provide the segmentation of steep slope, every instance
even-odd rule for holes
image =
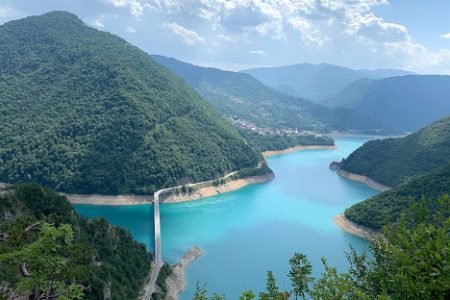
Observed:
[[[171,58],[154,55],[154,59],[181,77],[202,96],[213,104],[216,109],[225,116],[235,119],[241,119],[249,121],[260,127],[287,128],[303,130],[325,131],[334,130],[375,132],[380,131],[390,131],[387,127],[382,126],[367,116],[347,109],[330,109],[303,99],[297,98],[283,94],[266,86],[248,74],[227,71],[211,68],[200,67]]]
[[[58,226],[64,224],[69,224],[73,232],[73,244],[64,255],[66,261],[65,266],[58,273],[52,274],[54,279],[68,279],[89,288],[85,289],[83,299],[108,299],[108,294],[112,295],[114,299],[137,299],[142,285],[149,272],[152,256],[147,251],[144,245],[133,240],[130,233],[125,229],[113,226],[103,219],[89,220],[78,215],[68,201],[64,197],[53,191],[35,184],[19,185],[5,189],[0,189],[0,231],[1,235],[0,256],[12,254],[36,241],[39,237],[39,230],[43,221]],[[9,260],[0,263],[0,280],[2,284],[0,291],[0,298],[9,299],[5,294],[5,282],[9,283],[9,287],[16,289],[18,281],[23,279],[15,262]],[[45,254],[41,251],[37,256],[28,255],[25,259],[31,260],[26,264],[30,272],[36,276],[42,275],[52,269],[59,261],[52,256],[51,261],[40,270],[36,269]],[[32,282],[36,284],[47,279],[43,277]],[[55,255],[59,252],[54,249]]]
[[[298,64],[289,66],[258,68],[245,70],[241,71],[253,76],[265,84],[275,88],[285,93],[298,97],[309,99],[316,102],[322,99],[332,96],[342,90],[348,84],[356,80],[365,78],[374,79],[379,79],[389,77],[406,75],[412,73],[407,71],[382,69],[376,70],[358,70],[327,64]]]
[[[423,75],[411,75],[377,80],[361,80],[350,84],[338,94],[322,102],[333,107],[341,107],[355,110],[370,116],[388,126],[406,132],[410,132],[416,130],[450,114],[450,76]]]
[[[366,226],[370,228],[379,230],[385,225],[398,221],[400,215],[406,211],[412,203],[421,201],[424,196],[427,200],[426,204],[431,216],[435,216],[439,211],[439,206],[437,200],[443,195],[450,194],[450,164],[444,167],[421,176],[415,177],[396,187],[390,190],[377,195],[364,201],[354,205],[345,211],[345,216],[353,222]]]
[[[152,60],[147,54],[116,36],[90,28],[75,16],[64,12],[52,12],[43,15],[10,22],[0,27],[0,181],[13,183],[27,181],[34,181],[64,192],[113,194],[134,193],[150,193],[162,187],[172,186],[181,183],[213,179],[234,170],[255,166],[262,157],[247,145],[234,127],[214,112],[210,106],[180,79]]]
[[[421,175],[443,166],[450,162],[450,116],[432,124],[422,129],[417,132],[402,138],[394,138],[379,140],[369,141],[351,154],[339,164],[339,167],[347,171],[369,177],[383,184],[390,186],[396,186],[409,177]]]

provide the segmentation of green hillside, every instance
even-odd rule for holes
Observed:
[[[265,151],[280,150],[300,145],[305,146],[316,145],[327,146],[331,146],[335,145],[333,138],[323,135],[304,134],[302,135],[276,135],[262,134],[248,130],[240,129],[241,134],[247,141],[251,145],[257,149],[261,151]]]
[[[346,210],[345,214],[348,219],[356,223],[375,229],[379,230],[385,225],[395,223],[399,218],[401,214],[405,212],[412,203],[421,201],[422,197],[426,197],[427,200],[426,205],[430,213],[430,217],[436,215],[439,211],[439,206],[437,200],[444,194],[450,195],[450,163],[449,165],[424,175],[412,178],[404,183],[394,188],[354,205]]]
[[[66,199],[55,192],[35,184],[15,186],[0,190],[0,279],[3,288],[7,282],[10,289],[0,289],[0,299],[25,299],[20,297],[4,298],[8,293],[18,291],[28,299],[45,299],[45,295],[62,294],[58,299],[81,299],[68,297],[70,293],[83,291],[83,299],[107,299],[109,293],[116,299],[137,299],[140,290],[149,271],[152,258],[143,244],[135,242],[127,230],[113,226],[103,219],[89,220],[78,215]],[[20,273],[18,268],[21,264],[25,266],[28,273],[33,274],[29,278]]]
[[[379,79],[388,77],[408,75],[413,73],[407,71],[386,69],[370,70],[357,70],[329,64],[308,64],[300,64],[276,67],[270,67],[250,69],[242,71],[253,76],[265,84],[275,88],[284,93],[298,97],[309,99],[315,102],[319,102],[323,99],[330,97],[338,93],[348,84],[354,81],[365,78],[372,79]]]
[[[376,120],[389,127],[404,132],[413,132],[437,120],[450,115],[450,76],[426,75],[411,75],[377,80],[360,80],[350,84],[338,94],[321,102],[331,106],[352,109],[370,116]]]
[[[316,104],[304,99],[298,98],[281,93],[265,85],[253,77],[247,74],[197,66],[171,58],[154,55],[154,59],[182,78],[193,88],[208,101],[223,115],[229,118],[247,120],[259,127],[286,128],[302,130],[325,131],[335,130],[371,133],[392,132],[390,128],[381,125],[368,116],[345,108],[333,109]]]
[[[250,148],[232,125],[213,111],[209,104],[199,96],[180,79],[152,60],[147,54],[116,36],[90,28],[75,16],[64,12],[52,12],[43,15],[9,22],[0,26],[0,169],[0,181],[12,183],[34,181],[63,192],[115,194],[134,193],[138,194],[147,193],[182,182],[201,181],[218,177],[233,170],[256,166],[261,157],[256,151]]]
[[[367,176],[383,184],[390,186],[395,186],[399,184],[408,177],[421,175],[443,166],[450,162],[450,117],[438,121],[412,134],[402,138],[392,138],[381,140],[369,141],[350,155],[339,164],[341,168],[350,172]]]

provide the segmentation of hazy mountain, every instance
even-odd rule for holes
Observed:
[[[207,102],[175,75],[152,60],[147,54],[118,37],[86,26],[74,15],[62,12],[53,12],[10,22],[0,26],[0,181],[13,183],[27,181],[34,181],[61,191],[83,193],[149,193],[161,188],[175,185],[181,180],[185,182],[212,179],[231,171],[256,165],[261,158],[260,154],[248,146],[234,127],[214,111]]]
[[[412,73],[407,71],[386,69],[370,70],[357,70],[329,64],[298,64],[294,65],[248,69],[241,71],[253,76],[265,84],[285,93],[298,97],[309,99],[316,102],[334,95],[340,91],[348,84],[354,81],[365,78],[372,79],[379,79],[389,77],[407,75]]]
[[[340,163],[340,168],[355,173],[367,176],[379,182],[389,186],[395,186],[401,183],[406,179],[412,176],[422,175],[445,165],[450,162],[450,116],[432,124],[412,134],[402,138],[392,138],[381,140],[369,141],[350,155]]]
[[[414,131],[450,114],[450,76],[430,75],[411,75],[409,76],[393,77],[380,80],[360,80],[350,84],[342,91],[335,96],[330,98],[323,102],[331,106],[352,109],[370,116],[387,126],[403,131],[409,132]]]
[[[344,108],[332,109],[298,98],[281,93],[265,85],[253,77],[247,74],[236,72],[225,71],[213,68],[200,67],[171,58],[154,55],[154,59],[181,77],[202,96],[213,104],[216,109],[225,116],[237,119],[243,119],[255,123],[258,127],[292,128],[302,130],[312,130],[321,131],[334,130],[353,131],[376,132],[380,130],[385,132],[389,130],[367,116]]]

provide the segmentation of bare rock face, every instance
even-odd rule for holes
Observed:
[[[111,291],[110,282],[108,286],[105,285],[103,289],[103,300],[110,300],[112,299],[111,295]]]
[[[168,292],[166,298],[168,300],[174,300],[178,299],[178,294],[182,292],[186,288],[185,277],[185,272],[189,264],[194,261],[203,254],[203,250],[198,247],[194,247],[185,254],[181,260],[181,261],[172,266],[172,273],[166,280],[166,284]]]

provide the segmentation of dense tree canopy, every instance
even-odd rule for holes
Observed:
[[[370,141],[359,148],[341,162],[340,167],[347,171],[367,176],[383,184],[390,186],[396,186],[409,177],[421,175],[434,170],[445,165],[450,162],[450,116],[432,124],[412,134],[402,138],[392,138],[381,140]]]
[[[48,295],[63,293],[69,299],[78,299],[79,292],[83,292],[83,299],[103,299],[110,292],[114,299],[136,299],[144,280],[148,274],[152,257],[143,245],[134,241],[127,230],[113,226],[103,219],[89,220],[79,216],[65,198],[55,192],[34,184],[15,186],[2,191],[0,198],[0,281],[9,283],[10,287],[28,295],[43,292]],[[32,276],[27,277],[19,271],[23,264]]]
[[[314,145],[331,146],[335,144],[333,139],[327,136],[322,135],[304,134],[297,135],[277,134],[263,134],[255,132],[249,130],[239,129],[241,134],[251,146],[261,151],[281,150],[300,145],[305,146]]]
[[[246,144],[235,128],[212,110],[207,102],[200,97],[180,79],[155,62],[145,53],[116,36],[90,28],[72,14],[61,12],[51,12],[41,16],[12,21],[0,26],[0,147],[0,181],[13,183],[31,181],[65,192],[114,194],[123,193],[149,193],[161,188],[175,185],[180,181],[201,181],[221,176],[228,172],[256,165],[262,157]]]
[[[397,222],[400,217],[409,207],[412,204],[421,202],[424,196],[427,200],[425,204],[432,215],[438,213],[440,208],[438,201],[439,197],[444,194],[450,194],[450,164],[445,167],[424,175],[412,178],[404,183],[392,189],[365,200],[352,206],[345,211],[345,216],[351,221],[374,229],[379,230],[385,225]]]

